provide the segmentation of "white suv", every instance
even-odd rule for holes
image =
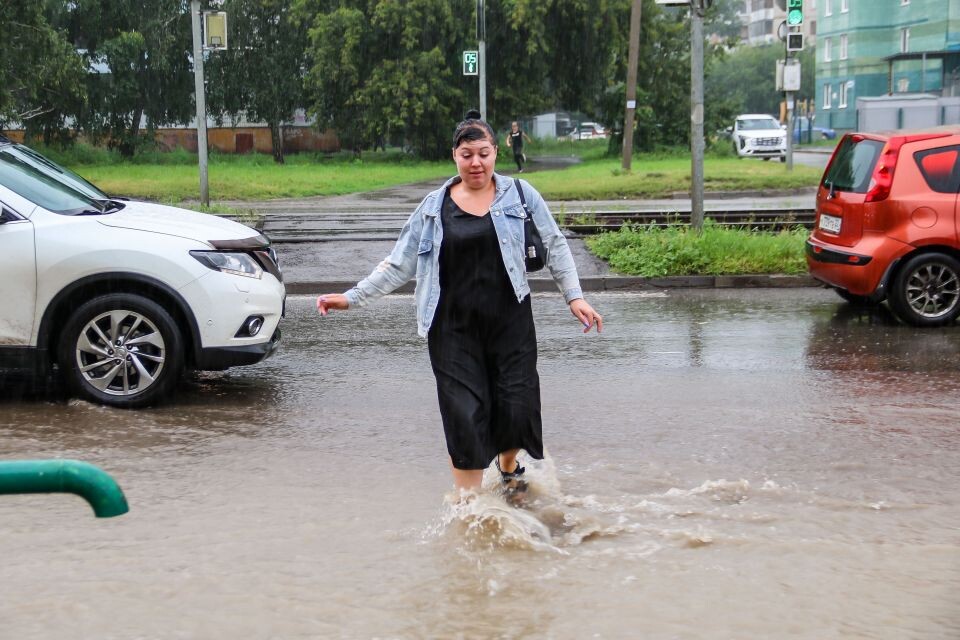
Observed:
[[[278,325],[284,310],[285,291],[276,257],[267,239],[249,227],[219,217],[177,208],[110,197],[85,180],[27,148],[0,137],[0,372],[24,372],[42,376],[59,369],[73,391],[88,400],[115,406],[136,407],[156,402],[170,393],[184,368],[215,370],[261,361],[276,350],[280,337]]]
[[[761,157],[767,160],[776,156],[782,162],[786,162],[786,132],[777,120],[771,116],[763,114],[745,114],[737,117],[733,127],[728,127],[727,131],[731,134],[734,150],[739,157]]]

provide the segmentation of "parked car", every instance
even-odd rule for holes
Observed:
[[[809,118],[805,116],[801,116],[794,119],[793,142],[797,144],[808,141],[808,135],[811,142],[817,140],[832,140],[836,138],[837,134],[835,130],[828,128],[811,125]]]
[[[738,157],[761,157],[767,160],[771,158],[779,158],[781,162],[786,162],[786,133],[778,120],[769,115],[761,114],[745,114],[737,117],[733,126],[728,128],[727,132],[731,135],[733,148]]]
[[[582,122],[579,126],[575,128],[567,134],[561,137],[561,139],[570,140],[581,140],[602,138],[606,138],[608,134],[603,126],[594,122]]]
[[[846,134],[840,141],[829,162],[817,191],[814,229],[806,243],[807,262],[812,276],[834,289],[846,300],[861,303],[886,301],[899,319],[917,326],[940,326],[954,321],[960,313],[960,243],[958,239],[957,201],[960,190],[960,129],[954,126],[926,131],[884,134],[866,133]]]
[[[122,407],[138,407],[161,400],[171,391],[184,368],[216,370],[257,362],[273,353],[281,340],[278,325],[284,309],[285,290],[276,256],[266,238],[247,226],[214,216],[178,208],[113,197],[34,151],[0,136],[0,321],[0,370],[42,376],[59,372],[77,395],[91,401]]]
[[[607,132],[603,126],[594,122],[581,122],[579,129],[579,135],[580,139],[584,139],[607,138]]]

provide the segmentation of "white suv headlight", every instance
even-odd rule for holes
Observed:
[[[262,267],[249,255],[245,253],[209,251],[190,251],[190,255],[209,268],[223,272],[240,276],[260,279],[263,273]]]

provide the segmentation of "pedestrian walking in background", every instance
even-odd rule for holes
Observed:
[[[528,143],[532,140],[521,130],[517,121],[511,122],[511,130],[508,134],[506,142],[508,147],[512,147],[514,160],[516,162],[519,174],[523,172],[523,166],[526,162],[526,158],[523,152],[524,137]]]
[[[521,448],[533,459],[543,459],[539,379],[537,371],[537,345],[524,252],[526,209],[540,234],[545,250],[545,264],[585,334],[595,326],[598,333],[602,330],[602,317],[584,300],[572,253],[541,195],[530,184],[494,173],[498,150],[494,130],[475,113],[468,113],[468,118],[457,125],[453,138],[453,156],[458,172],[441,187],[427,195],[407,221],[390,255],[368,276],[344,294],[326,294],[316,299],[319,314],[365,305],[417,277],[415,297],[419,335],[427,338],[454,483],[458,491],[479,489],[484,471],[495,459],[507,491],[523,491],[523,468],[516,459]]]

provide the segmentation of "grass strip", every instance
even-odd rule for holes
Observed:
[[[800,226],[776,233],[741,227],[736,228],[720,226],[708,219],[700,235],[684,224],[663,227],[647,226],[627,226],[617,232],[608,232],[586,239],[587,246],[598,256],[608,261],[611,269],[622,274],[650,277],[690,275],[803,274],[807,269],[803,252],[804,242],[809,232]]]
[[[555,171],[524,174],[545,198],[553,200],[589,200],[669,197],[675,192],[688,192],[690,188],[690,157],[671,157],[650,159],[640,156],[634,158],[632,171],[623,171],[618,159],[591,160],[569,168]],[[813,167],[795,165],[793,172],[787,172],[784,164],[777,162],[765,162],[755,159],[715,158],[707,157],[704,167],[706,191],[779,190],[817,186],[823,171]]]

